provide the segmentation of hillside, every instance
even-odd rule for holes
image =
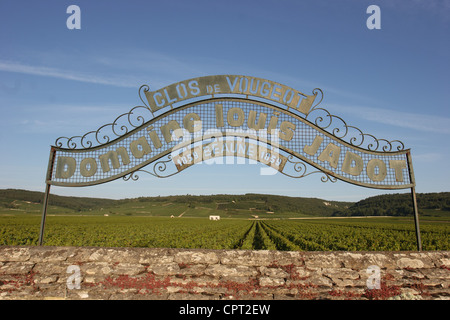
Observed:
[[[392,195],[381,195],[368,198],[355,203],[344,210],[338,210],[332,214],[334,216],[407,216],[412,214],[413,210],[412,200],[410,194],[394,194]],[[417,194],[417,202],[419,210],[419,214],[425,216],[431,216],[450,215],[450,192],[444,192],[440,193],[429,193]]]
[[[330,216],[337,210],[345,210],[353,203],[347,202],[327,201],[314,198],[300,198],[283,196],[256,194],[234,195],[217,195],[199,196],[189,195],[146,197],[119,200],[92,198],[59,196],[50,194],[49,201],[49,213],[98,214],[169,216],[206,216],[212,214],[219,214],[231,217],[286,217],[309,216]],[[0,191],[0,208],[13,210],[16,214],[20,211],[37,213],[42,209],[43,193],[25,190],[7,189]]]
[[[75,197],[60,196],[52,194],[49,195],[49,205],[72,209],[78,211],[86,210],[104,206],[110,206],[117,202],[116,200],[97,198]],[[15,201],[22,201],[29,202],[33,204],[40,204],[43,202],[44,194],[40,192],[16,189],[4,189],[0,191],[0,207],[11,208],[15,207]]]
[[[407,194],[396,194],[371,197],[355,203],[350,202],[328,201],[322,199],[260,194],[230,195],[202,195],[198,196],[190,195],[147,197],[117,200],[97,198],[59,196],[51,194],[49,198],[49,214],[122,215],[161,216],[182,216],[186,217],[203,216],[218,214],[224,217],[234,217],[249,218],[253,217],[266,218],[286,218],[316,216],[402,216],[412,215],[411,195]],[[0,214],[22,213],[40,214],[42,209],[43,193],[31,191],[14,189],[2,189],[0,193]],[[450,214],[450,192],[440,193],[417,194],[418,204],[421,215],[445,215]]]

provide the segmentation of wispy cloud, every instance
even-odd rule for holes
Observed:
[[[429,15],[436,17],[438,17],[441,21],[446,22],[450,21],[449,15],[450,11],[450,0],[413,0],[409,1],[397,0],[380,0],[379,5],[383,7],[389,7],[397,10],[407,14],[412,13],[419,13],[424,16]]]
[[[22,112],[10,114],[6,117],[0,118],[0,125],[1,129],[6,128],[7,125],[13,125],[14,129],[22,132],[39,134],[59,132],[63,135],[79,135],[90,131],[99,129],[104,124],[111,123],[120,115],[129,112],[135,105],[105,104],[101,105],[75,104],[44,104],[46,105],[34,104],[36,105],[17,106],[12,109],[20,109]],[[150,111],[145,112],[140,109],[135,112],[132,118],[133,123],[139,123],[137,117],[141,115],[146,119],[150,119]],[[128,119],[120,118],[126,122]]]
[[[336,114],[340,114],[345,113],[369,121],[400,127],[411,129],[419,131],[430,132],[444,134],[450,134],[450,118],[448,117],[429,115],[427,114],[411,113],[389,109],[360,106],[348,106],[332,104],[328,104],[328,106],[334,109]]]
[[[205,69],[209,69],[202,60],[184,60],[174,56],[160,52],[149,50],[131,49],[118,49],[117,51],[106,56],[98,53],[87,53],[82,57],[69,54],[62,54],[58,52],[33,52],[33,56],[24,57],[28,62],[19,61],[12,59],[0,59],[0,71],[20,73],[76,81],[121,87],[137,88],[144,83],[149,84],[153,89],[168,85],[177,81],[206,74]],[[65,67],[70,60],[70,67]]]
[[[438,163],[442,161],[444,157],[442,154],[434,152],[429,152],[431,153],[427,153],[413,154],[414,160],[415,161],[417,161],[426,163],[435,162],[433,163]]]
[[[42,76],[82,82],[109,85],[120,87],[136,87],[137,82],[130,78],[105,76],[101,76],[70,70],[61,69],[52,67],[38,66],[29,65],[11,61],[0,60],[0,71],[11,72]]]

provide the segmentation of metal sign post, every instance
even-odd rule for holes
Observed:
[[[422,251],[422,245],[420,233],[419,218],[418,208],[416,195],[415,188],[415,180],[412,163],[411,154],[412,153],[408,152],[407,155],[409,171],[410,178],[413,183],[413,185],[411,188],[411,194],[413,207],[413,211],[415,227],[416,235],[417,247],[418,251]]]
[[[419,218],[417,202],[416,196],[415,187],[412,187],[411,190],[412,200],[413,204],[414,216],[415,227],[416,235],[417,247],[418,251],[421,251],[422,249],[422,244],[421,240],[419,222]]]
[[[42,214],[40,231],[39,238],[39,245],[42,246],[43,244],[43,238],[45,225],[46,215],[47,215],[48,201],[50,190],[50,184],[46,184],[46,188],[44,198],[43,206],[43,210]]]
[[[52,147],[50,153],[49,162],[46,175],[46,186],[43,204],[43,208],[41,222],[39,238],[39,245],[43,246],[43,239],[45,224],[46,217],[47,213],[48,203],[50,192],[51,183],[48,182],[51,180],[52,175],[53,165],[55,157],[56,150]]]

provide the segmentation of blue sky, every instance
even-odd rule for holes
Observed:
[[[450,191],[449,147],[450,131],[450,0],[398,1],[355,0],[333,1],[135,1],[46,1],[0,0],[0,147],[1,153],[0,188],[16,188],[44,191],[44,181],[50,148],[58,137],[80,135],[100,127],[139,104],[138,88],[144,83],[155,89],[186,79],[214,74],[240,74],[268,79],[308,93],[317,87],[324,91],[323,107],[352,125],[379,138],[402,141],[411,150],[417,185],[416,191],[420,193]],[[358,187],[343,182],[321,183],[319,174],[300,179],[292,179],[280,174],[273,176],[260,176],[258,165],[198,165],[168,179],[159,179],[141,174],[138,181],[117,181],[92,187],[74,188],[52,187],[53,194],[115,198],[180,194],[219,194],[267,193],[348,201],[355,201],[374,195],[392,192]],[[70,30],[66,27],[67,7],[74,4],[81,8],[81,30]],[[366,27],[367,7],[374,4],[381,8],[381,29],[370,30]]]

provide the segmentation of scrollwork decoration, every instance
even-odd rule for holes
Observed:
[[[120,115],[111,123],[105,124],[95,131],[91,131],[81,136],[65,137],[59,137],[55,142],[55,146],[71,149],[87,149],[110,142],[111,141],[126,134],[137,127],[141,126],[152,118],[153,118],[153,114],[143,98],[143,93],[144,93],[150,90],[149,85],[142,85],[139,89],[139,95],[140,99],[144,105],[140,106],[136,106],[129,111]]]
[[[334,177],[324,172],[319,170],[310,172],[307,172],[308,170],[307,164],[293,155],[289,155],[287,158],[287,161],[284,169],[280,172],[289,177],[294,178],[303,178],[312,174],[318,173],[322,173],[324,175],[320,178],[322,182],[327,182],[329,181],[333,183],[337,181],[337,178]],[[296,174],[292,174],[288,173],[284,170],[288,164],[292,167],[292,169],[295,173]]]
[[[147,85],[145,84],[141,86],[138,91],[139,93],[139,97],[142,102],[146,107],[147,108],[150,110],[150,109],[142,95],[142,91],[143,91],[145,96],[145,93],[150,91],[150,87]]]
[[[137,181],[139,178],[139,176],[135,173],[142,170],[138,170],[136,171],[135,171],[127,175],[123,176],[123,180],[125,181],[129,181],[130,179],[134,181]],[[143,169],[142,171],[144,171]]]
[[[127,181],[131,180],[136,181],[139,179],[139,175],[136,173],[144,173],[149,174],[155,177],[162,178],[166,178],[174,175],[178,173],[178,169],[174,172],[166,173],[166,170],[169,169],[168,166],[169,163],[173,163],[171,155],[169,153],[164,160],[160,160],[154,163],[153,166],[152,172],[147,170],[139,169],[131,173],[124,176],[123,175],[123,180]]]
[[[356,147],[366,148],[370,151],[380,151],[387,152],[404,150],[405,146],[401,141],[397,140],[389,141],[385,139],[379,139],[370,134],[362,132],[358,127],[348,125],[341,117],[331,114],[328,110],[317,106],[323,101],[323,91],[319,88],[315,88],[313,91],[314,96],[320,94],[320,99],[310,110],[305,119],[322,129],[327,131],[337,138],[346,141]],[[372,141],[366,141],[370,139]]]

